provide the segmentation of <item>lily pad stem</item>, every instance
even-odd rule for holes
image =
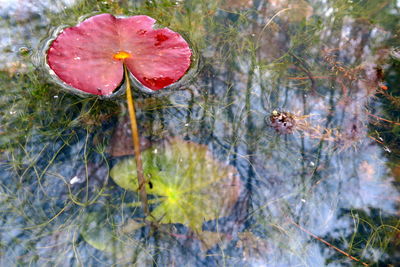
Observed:
[[[135,158],[137,169],[137,176],[139,188],[138,187],[140,200],[142,204],[142,207],[146,216],[149,216],[149,212],[147,196],[145,185],[146,181],[144,177],[142,159],[141,154],[139,134],[137,124],[135,111],[134,102],[131,89],[129,75],[127,68],[124,63],[124,74],[126,81],[126,91],[127,101],[129,113],[131,124],[131,129],[134,148]]]

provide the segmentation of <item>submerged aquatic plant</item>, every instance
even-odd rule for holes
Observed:
[[[133,77],[141,86],[137,86],[148,92],[165,88],[182,78],[190,66],[192,53],[188,44],[181,35],[167,28],[154,29],[155,21],[152,17],[141,15],[123,18],[118,18],[110,14],[101,14],[88,18],[76,26],[56,32],[56,38],[49,43],[46,60],[47,65],[62,85],[75,92],[83,92],[96,95],[107,96],[113,94],[120,86],[124,77],[123,65],[129,70]]]
[[[200,232],[204,221],[213,220],[228,215],[239,197],[240,189],[240,180],[234,167],[220,163],[211,156],[206,146],[184,141],[176,138],[165,143],[161,146],[156,146],[143,152],[144,173],[149,182],[146,186],[147,192],[155,197],[150,201],[157,205],[151,213],[150,220],[155,220],[160,223],[180,223]],[[133,159],[128,158],[115,165],[109,174],[115,182],[124,189],[132,191],[138,191],[138,184],[135,176],[136,164]]]

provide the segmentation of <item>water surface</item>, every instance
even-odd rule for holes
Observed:
[[[289,0],[212,1],[208,0],[169,1],[165,0],[141,1],[31,1],[0,1],[0,70],[0,151],[1,264],[5,266],[23,265],[44,266],[153,266],[363,266],[395,266],[400,261],[399,238],[399,105],[400,75],[399,2],[382,0],[357,1]],[[44,70],[31,62],[40,50],[40,42],[58,25],[74,25],[80,17],[96,11],[122,15],[146,14],[187,37],[200,55],[199,68],[192,82],[179,90],[153,96],[135,93],[142,147],[155,149],[168,140],[188,141],[206,146],[210,157],[221,165],[234,167],[240,180],[240,191],[226,197],[230,210],[200,224],[200,229],[180,223],[162,223],[156,226],[142,225],[144,215],[135,192],[119,187],[109,175],[111,169],[132,154],[125,99],[103,100],[73,96],[49,81]],[[270,116],[286,116],[273,122]]]

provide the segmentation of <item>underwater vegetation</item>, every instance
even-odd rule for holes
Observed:
[[[400,71],[399,2],[392,0],[333,1],[255,0],[244,1],[228,0],[146,0],[140,1],[114,0],[38,1],[11,1],[0,8],[0,145],[0,264],[6,266],[111,266],[395,266],[400,261],[399,236],[399,183],[400,179],[399,136]]]
[[[172,139],[162,146],[148,149],[142,152],[144,175],[147,179],[146,192],[159,197],[151,199],[151,203],[160,203],[150,214],[149,220],[154,220],[158,223],[177,223],[185,225],[201,233],[203,222],[227,216],[236,202],[240,192],[240,181],[237,175],[237,171],[231,166],[225,166],[211,158],[210,153],[205,146],[177,139]],[[134,160],[130,159],[125,159],[114,166],[109,174],[117,184],[127,190],[138,191],[139,186],[137,180],[133,175],[136,168]]]

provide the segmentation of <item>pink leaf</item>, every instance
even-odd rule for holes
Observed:
[[[47,53],[47,61],[49,66],[62,81],[78,90],[97,95],[110,95],[121,84],[123,76],[123,64],[125,63],[133,75],[145,86],[153,90],[159,90],[176,82],[185,74],[190,65],[191,51],[187,42],[177,33],[167,28],[153,29],[155,20],[147,16],[142,15],[125,18],[117,18],[109,14],[100,14],[92,17],[73,27],[64,29],[51,44]]]

